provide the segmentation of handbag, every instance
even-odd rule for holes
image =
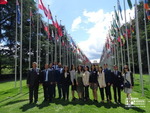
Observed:
[[[125,89],[126,88],[130,88],[131,86],[130,82],[126,79],[126,74],[125,77],[126,82],[124,84]]]

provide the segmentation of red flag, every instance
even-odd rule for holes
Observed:
[[[149,9],[148,0],[144,0],[144,7],[147,11]]]
[[[117,40],[118,42],[122,42],[121,41],[120,35]]]
[[[39,0],[39,2],[38,7],[42,10],[43,10],[46,17],[48,17],[48,11],[44,5],[42,1],[43,0]]]
[[[50,38],[50,34],[48,26],[47,26],[41,21],[43,29],[44,29],[48,36],[48,38]]]
[[[0,0],[0,4],[7,4],[8,3],[7,0]]]
[[[54,24],[55,28],[59,29],[58,28],[59,26],[57,21],[56,19],[55,26]]]
[[[146,12],[148,20],[150,20],[150,10],[149,8]]]

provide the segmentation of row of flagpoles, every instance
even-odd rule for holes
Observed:
[[[129,67],[130,71],[131,69],[131,60],[132,62],[132,70],[134,74],[135,72],[135,67],[133,49],[133,38],[132,33],[135,33],[132,23],[131,15],[129,18],[130,18],[129,30],[127,25],[126,3],[126,2],[127,1],[123,0],[124,12],[124,26],[121,26],[120,22],[123,20],[121,5],[119,0],[117,0],[118,12],[116,10],[114,6],[114,9],[115,19],[112,15],[112,24],[107,37],[106,40],[100,60],[100,64],[102,64],[108,62],[110,63],[109,57],[111,60],[111,56],[114,60],[114,63],[111,63],[118,65],[119,69],[121,66],[121,70],[123,70],[123,66],[127,63]],[[139,26],[138,13],[137,0],[135,0],[135,18],[136,36],[137,42],[138,60],[140,76],[140,83],[141,87],[142,95],[144,95],[143,76],[142,64],[141,55],[140,37],[139,34]],[[150,77],[150,66],[149,53],[149,49],[147,33],[147,28],[146,17],[149,21],[150,19],[150,8],[148,4],[148,0],[143,0],[143,8],[145,29],[146,47],[147,55],[148,69],[149,79]],[[127,0],[128,5],[131,10],[132,8],[132,2],[129,0]],[[127,61],[125,61],[125,55],[126,55],[123,50],[127,49]],[[131,52],[129,48],[129,36],[130,38],[131,50]],[[131,59],[130,56],[130,51],[131,53]],[[121,65],[120,62],[120,58],[121,60]],[[124,45],[126,42],[126,46]],[[120,52],[119,54],[119,50],[120,48]],[[120,13],[120,17],[119,15]],[[124,29],[126,30],[123,30]]]
[[[75,63],[76,67],[77,65],[77,59],[80,59],[84,64],[86,63],[90,63],[89,59],[88,59],[75,42],[72,37],[68,34],[67,33],[64,26],[61,25],[61,20],[59,25],[58,23],[55,15],[55,22],[54,20],[51,12],[48,5],[48,8],[45,7],[42,0],[34,0],[35,3],[37,7],[37,30],[36,28],[37,35],[36,39],[37,43],[36,48],[36,62],[38,63],[38,67],[42,67],[40,66],[41,62],[41,53],[41,31],[40,27],[42,26],[43,27],[45,32],[46,32],[47,37],[46,50],[46,56],[45,54],[46,59],[45,63],[49,64],[50,63],[57,62],[59,56],[59,62],[65,65],[70,65]],[[20,31],[20,92],[22,92],[22,57],[23,45],[22,41],[23,37],[23,13],[23,0],[20,0],[20,6],[18,0],[16,0],[16,25],[15,50],[15,86],[16,88],[17,76],[17,65],[18,53],[17,49],[18,39],[18,24],[20,27],[19,26]],[[29,53],[28,51],[29,59],[29,70],[31,67],[31,58],[33,53],[32,52],[32,47],[31,43],[32,35],[32,23],[33,25],[32,18],[33,20],[32,8],[30,8],[30,28],[29,42]],[[44,11],[44,13],[47,19],[47,23],[42,21],[39,13],[39,9]],[[6,4],[7,6],[7,0],[1,0],[0,3],[1,4]],[[64,41],[63,36],[64,35],[68,36],[67,37],[66,41]],[[55,28],[52,30],[50,30],[49,26],[51,25]],[[49,20],[51,20],[52,24],[50,24]],[[64,28],[64,32],[63,34],[62,28]],[[54,44],[54,51],[53,48],[53,42]],[[59,55],[57,51],[57,50],[59,50]],[[57,48],[58,46],[59,44],[59,48]],[[75,54],[75,56],[72,55]],[[66,55],[65,53],[66,51]]]

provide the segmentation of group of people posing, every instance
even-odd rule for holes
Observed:
[[[34,102],[37,103],[38,99],[38,92],[39,84],[43,84],[44,96],[44,101],[49,101],[51,102],[56,96],[56,86],[58,90],[59,99],[69,100],[69,87],[71,84],[72,97],[72,101],[74,101],[77,99],[75,96],[75,92],[77,92],[78,93],[78,99],[82,101],[86,101],[90,99],[89,93],[89,89],[93,90],[92,91],[94,100],[93,101],[97,103],[98,101],[98,96],[97,92],[98,88],[99,88],[101,99],[101,103],[104,103],[105,97],[107,101],[108,102],[112,102],[111,86],[113,88],[113,92],[114,102],[120,104],[121,102],[121,90],[124,89],[124,91],[127,95],[129,105],[130,103],[131,105],[131,98],[130,94],[134,85],[133,79],[133,75],[131,71],[129,71],[129,69],[127,65],[124,66],[124,68],[123,73],[119,71],[117,66],[115,64],[112,71],[109,69],[107,64],[104,64],[103,67],[96,65],[91,65],[91,67],[79,65],[77,68],[73,64],[69,70],[68,66],[61,67],[63,66],[59,63],[49,64],[45,64],[45,69],[41,70],[37,67],[37,63],[33,61],[32,67],[33,68],[28,71],[27,80],[27,85],[29,88],[29,103],[33,103],[33,96],[34,98]]]

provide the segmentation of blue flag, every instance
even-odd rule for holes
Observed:
[[[120,1],[119,0],[117,1],[118,7],[118,9],[120,13],[121,17],[122,21],[123,20],[122,13],[121,4],[120,6]]]

